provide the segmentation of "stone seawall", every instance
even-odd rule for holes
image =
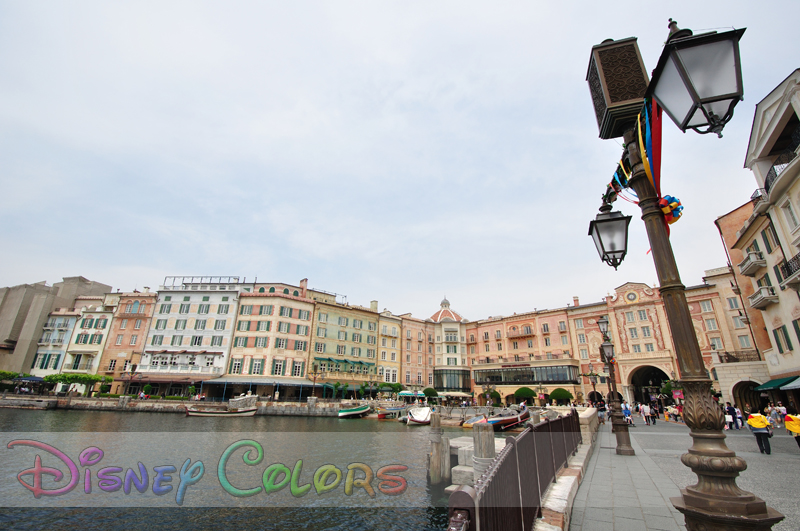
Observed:
[[[185,414],[186,407],[197,407],[217,405],[222,406],[221,403],[208,402],[161,400],[156,399],[144,400],[135,400],[130,397],[108,398],[62,397],[54,398],[19,398],[10,396],[4,399],[0,399],[0,407],[24,409],[61,409],[107,411],[174,413]],[[321,403],[311,404],[296,402],[258,402],[256,415],[277,416],[338,417],[339,403]]]

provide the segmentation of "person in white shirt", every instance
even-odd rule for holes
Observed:
[[[640,412],[645,422],[648,427],[650,424],[650,406],[649,406],[645,404],[641,404],[640,407]]]

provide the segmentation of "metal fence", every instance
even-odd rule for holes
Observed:
[[[575,454],[581,442],[580,424],[577,412],[573,409],[570,414],[527,427],[521,434],[506,438],[506,445],[501,451],[474,487],[464,486],[452,493],[449,500],[449,520],[448,531],[531,530],[541,513],[542,499],[551,483],[555,482],[558,472],[567,464],[569,457]]]

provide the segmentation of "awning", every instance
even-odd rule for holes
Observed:
[[[35,376],[22,376],[20,377],[14,378],[13,381],[17,381],[36,382],[42,382],[45,380],[41,377]]]
[[[789,390],[800,389],[800,376],[793,381],[787,384],[780,387],[780,390]]]
[[[400,397],[412,396],[416,396],[420,397],[425,396],[421,391],[417,391],[416,393],[413,391],[401,391],[399,394]]]
[[[758,391],[777,390],[783,386],[788,384],[792,382],[798,378],[797,376],[791,376],[793,377],[774,379],[769,381],[755,388],[754,391]]]
[[[442,393],[439,393],[444,396],[455,397],[462,397],[466,398],[467,397],[471,397],[471,395],[467,393],[461,392],[446,392]]]
[[[315,357],[314,359],[317,361],[334,363],[339,364],[361,365],[368,366],[372,366],[376,364],[370,362],[356,361],[345,359],[338,359],[322,357]]]
[[[289,386],[299,386],[310,387],[315,386],[313,382],[305,379],[281,377],[265,376],[256,375],[252,376],[242,376],[238,377],[230,375],[210,380],[205,381],[203,385],[218,384],[226,384],[231,385],[235,384],[254,385],[271,385],[275,384]],[[316,384],[316,387],[321,387],[321,384]]]
[[[360,384],[351,383],[347,385],[347,391],[356,391],[360,390]],[[326,383],[321,386],[327,389],[334,389],[334,384]],[[341,392],[344,388],[345,384],[339,385],[339,387],[337,392]]]

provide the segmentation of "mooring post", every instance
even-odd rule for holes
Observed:
[[[473,465],[475,485],[491,464],[495,457],[495,446],[494,429],[492,425],[487,423],[479,423],[473,425]]]
[[[441,421],[439,413],[434,413],[431,413],[431,433],[430,437],[431,445],[431,452],[429,462],[429,475],[430,483],[435,485],[441,483],[443,479],[442,469],[443,461],[442,453],[443,451]],[[447,450],[449,454],[449,447]]]

